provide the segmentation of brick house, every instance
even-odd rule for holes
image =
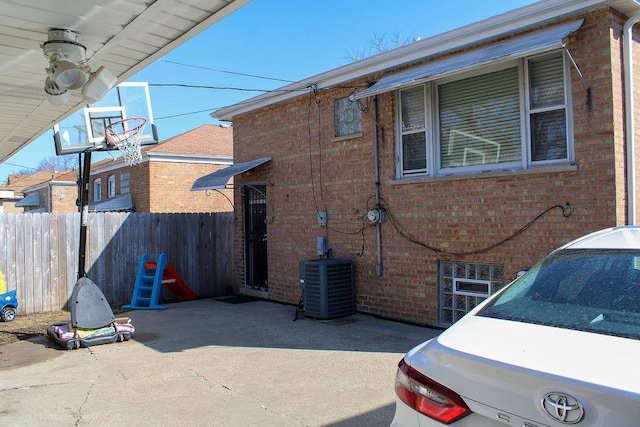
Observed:
[[[168,139],[156,145],[142,147],[143,157],[141,163],[131,166],[126,165],[121,157],[99,161],[92,165],[89,194],[89,211],[125,211],[167,213],[190,212],[220,212],[233,210],[231,203],[233,193],[231,189],[225,189],[215,192],[190,192],[193,182],[199,177],[225,167],[233,163],[232,128],[207,124],[192,130]]]
[[[235,235],[235,267],[239,290],[283,302],[296,303],[300,298],[298,261],[323,257],[351,259],[354,267],[355,309],[361,312],[428,325],[449,325],[551,250],[589,231],[637,221],[634,137],[638,135],[631,106],[640,99],[640,79],[628,71],[638,67],[640,32],[634,28],[640,5],[632,0],[547,0],[358,61],[215,112],[214,117],[233,122],[234,160],[249,166],[235,177],[237,221]]]
[[[77,179],[77,171],[65,171],[61,172],[49,171],[38,171],[28,175],[9,175],[7,185],[0,187],[1,201],[2,208],[0,212],[7,213],[40,212],[57,212],[66,213],[79,211],[76,202],[78,198]]]

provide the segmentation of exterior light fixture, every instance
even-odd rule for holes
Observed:
[[[53,105],[62,105],[66,104],[69,100],[71,96],[71,92],[68,90],[59,88],[53,81],[50,77],[47,77],[45,81],[45,85],[44,89],[47,96],[48,101]]]
[[[67,61],[60,61],[51,66],[50,70],[52,70],[51,77],[53,81],[58,87],[66,89],[79,89],[87,82],[88,78],[87,74],[74,63]]]
[[[82,90],[82,94],[85,100],[90,104],[97,102],[105,96],[107,92],[117,84],[117,79],[109,70],[102,66],[93,74],[92,74],[88,81],[84,86]]]
[[[71,94],[70,90],[82,89],[82,94],[87,103],[93,103],[98,101],[112,88],[117,84],[117,78],[104,67],[100,67],[97,72],[93,73],[87,63],[85,46],[79,43],[79,35],[68,29],[53,29],[48,32],[48,40],[41,45],[44,55],[49,61],[49,66],[46,70],[48,76],[45,81],[45,91],[48,101],[54,105],[62,105],[69,101]]]

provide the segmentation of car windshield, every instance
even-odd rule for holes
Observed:
[[[615,250],[611,249],[593,250],[580,250],[561,250],[551,255],[514,282],[498,297],[479,312],[480,316],[511,320],[631,338],[640,339],[640,250]]]

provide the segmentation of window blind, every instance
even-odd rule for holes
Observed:
[[[401,91],[402,157],[402,166],[404,174],[424,173],[427,169],[427,155],[425,105],[424,85],[416,87]]]
[[[568,156],[567,141],[567,127],[564,76],[564,65],[562,52],[555,54],[528,60],[530,86],[529,84],[530,129],[531,133],[531,161],[565,160]]]
[[[521,157],[521,125],[518,69],[514,67],[496,72],[440,85],[438,89],[440,146],[440,168],[466,167],[520,161]]]

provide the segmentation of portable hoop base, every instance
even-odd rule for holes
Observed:
[[[127,165],[134,165],[140,163],[142,159],[140,143],[144,128],[146,124],[146,119],[141,117],[134,117],[126,119],[120,120],[113,123],[105,128],[105,132],[106,142],[108,147],[115,147],[119,149],[123,156],[124,160]]]

